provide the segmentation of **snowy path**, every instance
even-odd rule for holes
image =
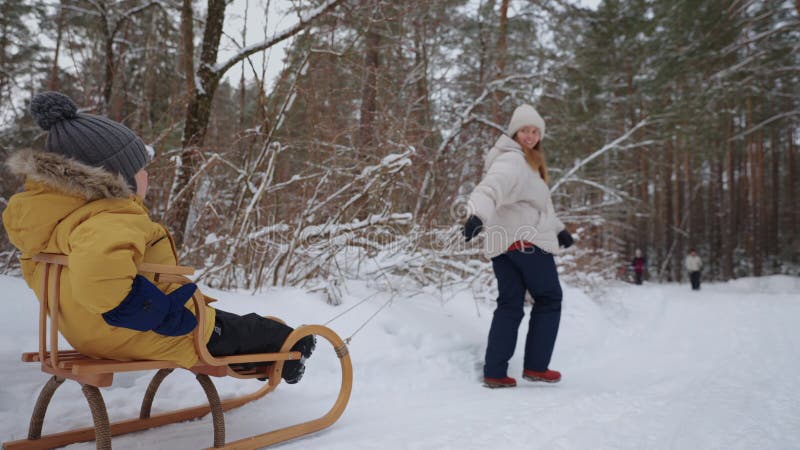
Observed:
[[[521,379],[521,345],[512,361],[510,372],[521,383],[517,389],[491,390],[480,387],[481,362],[493,305],[480,305],[478,318],[474,302],[465,292],[445,303],[423,296],[397,300],[355,337],[350,348],[356,370],[353,396],[344,417],[327,431],[278,446],[282,449],[529,449],[536,448],[591,449],[800,449],[800,389],[796,388],[800,365],[800,279],[785,277],[770,277],[710,285],[695,293],[683,285],[622,286],[609,291],[601,300],[592,300],[578,290],[567,288],[561,330],[551,367],[562,371],[565,379],[558,385],[531,384]],[[21,280],[0,276],[6,312],[0,319],[0,374],[6,381],[0,389],[0,441],[24,437],[35,396],[46,377],[18,361],[19,347],[35,349],[35,305]],[[321,414],[332,401],[337,368],[332,350],[322,346],[310,362],[306,378],[297,386],[282,385],[273,395],[225,415],[230,440]],[[238,312],[260,311],[280,316],[295,324],[325,321],[342,310],[324,305],[316,296],[297,290],[285,289],[258,295],[220,293],[220,308]],[[114,439],[116,449],[156,448],[187,449],[208,446],[211,438],[211,421],[207,419]],[[78,388],[65,383],[54,399],[44,431],[54,431],[91,423]],[[112,419],[134,416],[148,378],[139,373],[116,378],[121,385],[105,391]],[[196,404],[203,395],[190,375],[170,376],[154,406]],[[387,299],[379,295],[331,325],[344,336],[349,335]],[[217,384],[223,396],[252,390],[253,384],[223,380]],[[372,292],[359,283],[351,283],[347,304],[351,305]],[[67,408],[68,398],[82,408],[76,411]],[[82,444],[70,448],[90,449],[94,445]]]

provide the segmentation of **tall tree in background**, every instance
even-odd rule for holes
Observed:
[[[170,197],[171,220],[177,243],[183,243],[195,188],[190,184],[196,176],[203,160],[201,149],[203,145],[211,112],[211,105],[220,80],[229,69],[248,56],[269,48],[282,41],[292,37],[307,27],[312,22],[340,4],[344,0],[327,0],[307,16],[301,16],[298,24],[264,41],[252,45],[225,61],[217,63],[217,58],[227,2],[223,0],[208,0],[205,25],[199,63],[195,65],[197,71],[191,79],[196,80],[196,86],[188,93],[188,100],[183,134],[182,151],[174,185]],[[194,28],[184,23],[181,28],[184,34],[183,39],[184,44],[195,39],[189,35]],[[181,20],[190,20],[185,3]],[[185,69],[188,64],[184,62]]]
[[[365,9],[370,11],[368,24],[366,26],[366,31],[364,55],[364,74],[362,84],[362,92],[358,140],[357,144],[359,148],[367,150],[375,145],[377,136],[376,123],[378,89],[378,74],[380,62],[380,54],[381,36],[378,30],[379,25],[378,21],[381,20],[380,0],[365,0]]]
[[[156,0],[143,1],[128,8],[121,8],[115,4],[110,5],[107,1],[85,1],[87,7],[90,14],[96,17],[97,28],[102,36],[102,46],[104,50],[104,74],[102,90],[102,113],[108,114],[116,120],[120,120],[119,112],[110,113],[110,107],[113,88],[119,62],[115,49],[119,35],[130,22],[133,17],[155,7],[162,7],[161,2]],[[63,19],[59,16],[59,21]]]
[[[0,0],[0,103],[8,104],[13,101],[13,91],[18,88],[19,78],[23,76],[26,71],[32,71],[32,67],[38,55],[43,49],[33,35],[30,23],[40,19],[43,14],[44,8],[36,2],[28,0],[22,1]]]

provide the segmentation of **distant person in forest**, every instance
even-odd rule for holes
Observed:
[[[484,386],[492,388],[515,387],[517,381],[507,375],[508,363],[515,350],[519,325],[524,315],[523,305],[526,291],[534,298],[525,348],[523,379],[552,383],[560,381],[561,375],[558,371],[550,370],[549,366],[560,323],[562,292],[554,257],[563,248],[573,245],[573,239],[555,213],[548,185],[548,177],[541,141],[545,133],[545,121],[531,105],[522,105],[514,111],[505,134],[500,137],[485,157],[485,175],[470,196],[468,206],[470,214],[463,228],[465,239],[469,241],[486,228],[485,252],[491,259],[498,286],[499,294],[489,334],[484,367]]]
[[[70,265],[63,271],[59,324],[63,335],[77,351],[93,357],[121,360],[165,360],[189,368],[198,361],[191,332],[196,328],[195,306],[191,298],[196,289],[194,283],[182,286],[154,281],[153,274],[139,275],[136,267],[143,262],[170,265],[177,265],[177,251],[167,227],[152,221],[143,203],[148,188],[148,174],[144,169],[151,159],[151,152],[132,130],[105,117],[81,113],[69,97],[53,91],[34,95],[30,105],[31,114],[41,128],[49,133],[43,151],[21,150],[6,161],[12,173],[25,177],[24,190],[12,196],[2,216],[9,239],[20,252],[22,272],[27,284],[42,298],[43,265],[30,259],[38,253],[67,254]],[[207,323],[201,332],[210,353],[217,356],[278,351],[293,329],[283,323],[253,314],[241,316],[206,306]],[[303,354],[303,359],[285,362],[282,374],[287,383],[297,383],[303,375],[305,358],[309,357],[315,346],[314,336],[306,336],[291,348]]]
[[[700,279],[701,275],[702,261],[698,255],[695,249],[691,249],[689,255],[686,256],[684,263],[685,267],[689,273],[692,289],[693,290],[700,290]]]
[[[635,249],[635,256],[632,261],[631,266],[633,269],[635,280],[635,284],[642,285],[645,272],[647,268],[647,262],[640,249]]]

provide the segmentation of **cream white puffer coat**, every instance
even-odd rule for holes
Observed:
[[[514,242],[521,241],[529,242],[546,251],[555,254],[559,253],[557,234],[566,227],[556,216],[549,188],[540,175],[529,166],[520,145],[508,136],[502,135],[485,157],[484,176],[482,180],[475,188],[469,198],[468,213],[476,215],[483,221],[485,235],[484,252],[487,257],[492,258],[505,252]]]
[[[686,269],[690,272],[700,271],[702,267],[702,261],[700,257],[696,255],[687,255],[684,262]]]

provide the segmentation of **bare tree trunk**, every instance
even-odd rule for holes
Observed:
[[[430,100],[427,75],[428,73],[428,57],[427,46],[425,42],[425,21],[424,17],[416,17],[414,25],[414,54],[415,66],[419,72],[415,85],[415,99],[412,111],[412,116],[414,120],[413,132],[410,141],[418,145],[422,144],[425,137],[430,131]]]
[[[102,91],[103,95],[103,99],[102,112],[107,114],[111,98],[113,86],[114,72],[114,48],[113,44],[114,36],[106,23],[107,18],[104,3],[100,3],[103,7],[105,13],[102,17],[103,23],[102,22],[103,46],[105,51],[104,78]]]
[[[420,183],[424,177],[427,163],[432,156],[435,145],[431,123],[431,117],[430,96],[428,82],[428,49],[426,40],[427,30],[426,13],[430,11],[430,5],[424,1],[426,10],[414,16],[414,62],[416,79],[414,85],[414,100],[410,107],[411,123],[407,130],[407,141],[417,149],[414,156],[417,162],[411,167],[409,171],[415,184]],[[412,195],[403,200],[407,202],[409,210],[413,210],[417,200]]]
[[[181,162],[177,172],[170,203],[171,211],[175,218],[173,233],[177,244],[181,245],[184,239],[190,208],[193,198],[192,189],[189,185],[195,170],[200,164],[203,158],[199,148],[204,144],[213,96],[220,80],[211,68],[216,62],[223,25],[226,5],[225,0],[209,0],[199,68],[196,75],[199,79],[199,86],[195,86],[188,102],[182,145]]]
[[[672,208],[671,233],[673,237],[673,241],[672,245],[674,248],[672,255],[672,266],[674,279],[679,282],[682,281],[683,268],[680,262],[683,256],[683,249],[681,244],[683,240],[682,234],[678,232],[682,224],[681,213],[683,208],[681,200],[682,188],[680,168],[680,161],[677,149],[671,143],[671,178],[675,181],[675,185],[672,191]],[[670,142],[675,142],[673,137]]]
[[[123,69],[114,75],[117,85],[116,91],[112,90],[113,94],[108,105],[108,116],[117,121],[122,121],[124,117],[124,106],[128,97],[126,72]],[[116,56],[119,60],[124,61],[128,49],[129,33],[126,26],[124,35],[119,46],[118,51]],[[113,66],[120,66],[116,61]]]
[[[651,182],[648,174],[649,170],[648,165],[648,159],[643,152],[637,152],[639,163],[639,200],[644,208],[650,209],[649,183]],[[648,220],[648,217],[641,215],[637,218],[637,246],[644,251],[648,246],[648,224],[652,219]]]
[[[245,117],[246,95],[246,88],[245,69],[246,71],[245,59],[243,59],[241,65],[241,71],[239,91],[239,118],[238,122],[240,131],[243,131],[245,127]],[[248,17],[249,1],[245,1],[244,22],[242,32],[242,47],[246,47],[247,21]]]
[[[495,51],[496,59],[496,72],[493,79],[501,79],[505,73],[507,46],[508,14],[509,0],[502,0],[500,10],[497,47]],[[493,110],[493,120],[497,123],[502,123],[505,119],[501,104],[506,95],[506,93],[497,91],[494,95],[494,101],[492,106]]]
[[[738,189],[735,174],[734,144],[731,140],[734,132],[732,115],[728,120],[728,125],[726,159],[728,186],[728,193],[726,207],[727,221],[726,240],[727,244],[723,257],[723,276],[725,280],[734,279],[734,269],[733,265],[734,257],[734,250],[736,246],[738,232],[737,225],[737,195]]]
[[[759,225],[758,170],[757,149],[756,134],[751,134],[747,136],[747,156],[748,200],[748,230],[746,235],[747,241],[748,255],[751,261],[752,268],[751,275],[760,275],[759,233],[760,229]],[[753,102],[751,97],[747,98],[747,110],[746,127],[749,128],[754,124],[753,111]]]
[[[186,84],[186,93],[188,98],[193,98],[195,89],[194,52],[193,10],[192,7],[192,0],[183,0],[181,11],[181,18],[180,27],[182,44],[180,61]]]
[[[51,67],[51,71],[48,83],[48,89],[51,91],[59,91],[59,82],[58,78],[59,70],[58,65],[63,33],[63,26],[65,13],[63,0],[60,0],[58,16],[56,23],[56,43],[54,53],[53,63]]]
[[[377,87],[377,76],[379,68],[379,49],[381,37],[377,30],[377,22],[379,10],[379,0],[371,0],[369,3],[372,10],[365,39],[364,72],[361,103],[358,142],[358,146],[361,151],[373,147],[376,143]]]
[[[752,235],[751,224],[751,209],[749,193],[750,193],[750,179],[748,173],[749,150],[745,142],[745,146],[737,157],[736,164],[737,164],[738,188],[737,208],[740,212],[737,216],[737,246],[742,249],[744,257],[748,257],[750,253],[748,237]]]
[[[479,72],[478,88],[481,89],[491,78],[489,64],[490,64],[492,51],[489,42],[490,38],[493,34],[493,30],[491,26],[487,27],[487,26],[483,19],[479,4],[478,14],[479,18],[479,33],[480,45]],[[488,0],[486,8],[492,10],[494,10],[495,0]]]
[[[717,276],[721,276],[725,280],[725,244],[727,237],[725,227],[726,226],[725,219],[727,214],[726,207],[724,200],[724,182],[723,178],[724,168],[724,154],[720,154],[715,156],[712,167],[713,172],[712,181],[712,193],[709,198],[709,204],[707,208],[709,219],[706,223],[709,225],[708,233],[712,243],[712,255],[717,261]],[[715,142],[714,148],[721,148],[721,142]]]
[[[145,70],[142,86],[141,97],[142,100],[139,105],[134,125],[134,129],[141,130],[152,130],[151,112],[150,108],[153,103],[156,78],[155,70]],[[155,63],[156,52],[151,47],[153,42],[159,40],[156,35],[157,27],[157,17],[154,13],[150,18],[148,25],[148,31],[146,35],[144,44],[145,52],[144,60],[147,67],[153,67]]]
[[[797,149],[794,143],[794,130],[788,127],[788,135],[789,143],[787,155],[788,171],[786,191],[787,207],[792,212],[786,215],[790,220],[785,230],[796,230],[797,224],[800,223],[800,205],[797,200],[800,195],[797,188],[798,167],[798,163],[796,155]],[[800,262],[800,237],[796,231],[788,233],[787,243],[790,247],[789,253],[794,264]]]
[[[779,142],[778,128],[773,128],[770,143],[770,162],[771,176],[769,177],[770,183],[770,188],[767,196],[770,200],[770,226],[767,238],[767,242],[769,254],[776,260],[779,260],[778,243],[780,239],[779,233],[780,225],[779,221],[780,217],[780,210],[781,206],[779,201],[781,193],[780,175],[778,161],[780,154],[778,150]]]
[[[684,182],[683,199],[684,209],[687,213],[687,217],[685,221],[685,229],[687,236],[685,240],[688,246],[696,248],[698,244],[698,236],[695,235],[695,223],[696,218],[693,217],[693,211],[692,199],[693,195],[692,172],[690,164],[690,153],[688,149],[684,147],[683,150],[683,176]]]
[[[745,169],[747,177],[747,199],[748,209],[745,210],[747,215],[746,236],[745,234],[747,253],[751,263],[751,270],[750,275],[753,275],[752,267],[755,267],[756,253],[756,247],[757,221],[755,204],[756,205],[755,181],[754,166],[755,162],[752,138],[748,136],[746,145],[747,157]],[[747,124],[753,123],[748,120]]]
[[[763,133],[760,129],[756,135],[755,156],[755,201],[754,206],[756,222],[755,223],[756,228],[755,232],[754,273],[755,276],[761,276],[763,272],[764,250],[766,242],[765,235],[766,237],[767,203],[764,196],[764,160],[763,137]]]
[[[8,58],[7,51],[9,44],[7,25],[5,19],[2,22],[2,29],[0,29],[0,100],[3,100],[3,95],[6,89],[6,86],[9,82],[10,75],[7,75],[6,68]],[[2,5],[4,10],[5,9],[9,8],[9,3],[3,1]],[[3,15],[7,15],[7,11],[1,11]]]
[[[668,253],[665,254],[662,266],[661,276],[667,275],[666,281],[673,281],[671,263],[666,260],[672,257],[668,250],[672,248],[674,239],[673,218],[673,186],[672,179],[674,161],[673,156],[673,147],[671,136],[666,142],[665,163],[663,166],[662,175],[663,188],[664,214],[663,218],[665,242],[663,247]]]

